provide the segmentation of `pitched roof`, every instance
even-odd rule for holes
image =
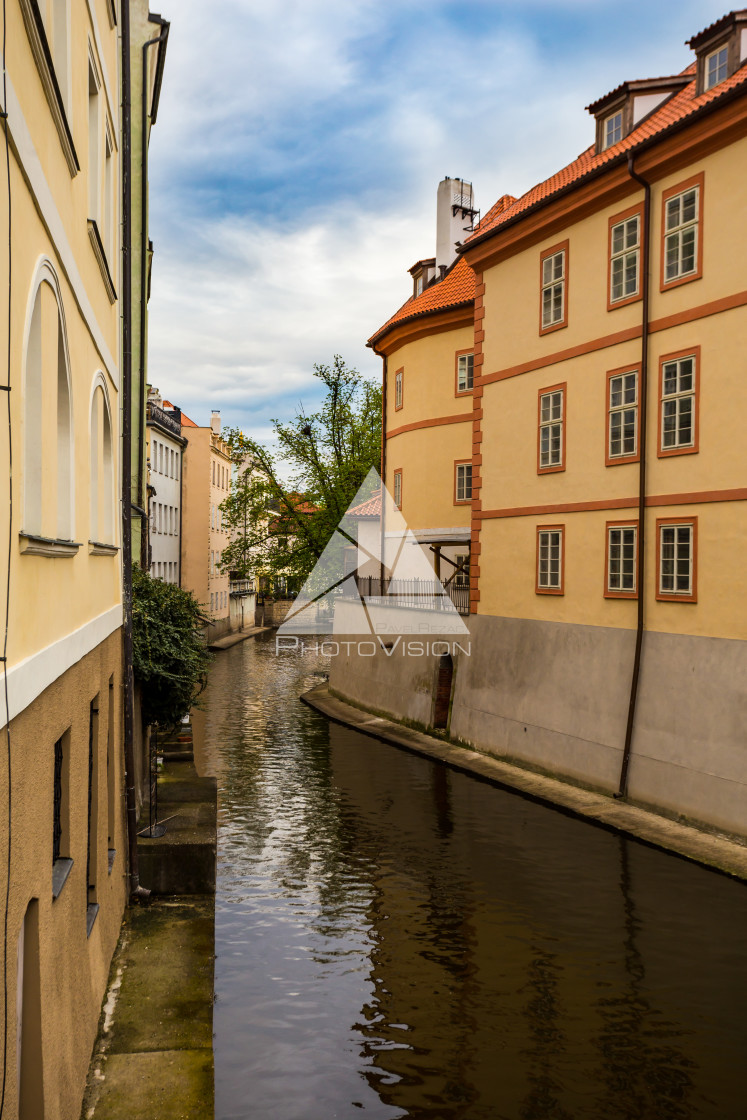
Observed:
[[[382,504],[381,501],[381,489],[377,489],[369,499],[355,507],[348,510],[346,516],[350,516],[357,519],[368,519],[366,518],[378,519],[381,515]]]
[[[556,194],[609,164],[616,162],[623,153],[635,149],[644,142],[665,134],[668,129],[683,122],[701,110],[741,87],[747,88],[747,65],[743,65],[729,78],[696,96],[696,63],[692,62],[682,73],[691,79],[686,86],[665,101],[635,127],[625,138],[596,155],[593,144],[575,160],[546,180],[533,187],[511,205],[495,212],[489,211],[477,230],[466,241],[465,248],[486,237],[525,213],[549,202]]]
[[[430,285],[417,297],[410,297],[399,309],[368,341],[368,345],[372,345],[395,326],[419,317],[468,304],[473,301],[475,293],[475,278],[472,269],[459,257],[442,279]],[[515,201],[511,195],[504,195],[494,205],[480,224],[479,229],[487,219]]]

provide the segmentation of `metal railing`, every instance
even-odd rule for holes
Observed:
[[[408,580],[384,578],[357,575],[356,582],[359,594],[377,605],[437,611],[447,609],[446,603],[450,602],[460,615],[467,615],[469,611],[469,587],[465,585],[455,585],[453,581],[447,584],[442,584],[436,581],[414,579]]]

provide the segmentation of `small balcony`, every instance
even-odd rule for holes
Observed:
[[[450,603],[462,615],[469,615],[469,587],[466,582],[456,585],[453,581],[443,585],[439,581],[413,579],[409,580],[393,579],[368,576],[356,576],[356,585],[361,596],[377,605],[433,611],[448,610]]]

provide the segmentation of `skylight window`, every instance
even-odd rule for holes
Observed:
[[[727,78],[728,66],[728,47],[724,46],[709,54],[706,59],[705,89],[709,89],[715,86]]]
[[[621,140],[623,135],[623,114],[622,109],[618,111],[606,118],[603,123],[603,142],[602,147],[603,151]]]

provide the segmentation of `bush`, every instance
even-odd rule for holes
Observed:
[[[134,567],[133,572],[133,660],[135,681],[142,686],[142,710],[145,723],[157,723],[164,728],[175,727],[194,705],[207,680],[207,671],[212,658],[206,647],[203,629],[204,620],[198,602],[191,593],[171,584],[165,583]]]

